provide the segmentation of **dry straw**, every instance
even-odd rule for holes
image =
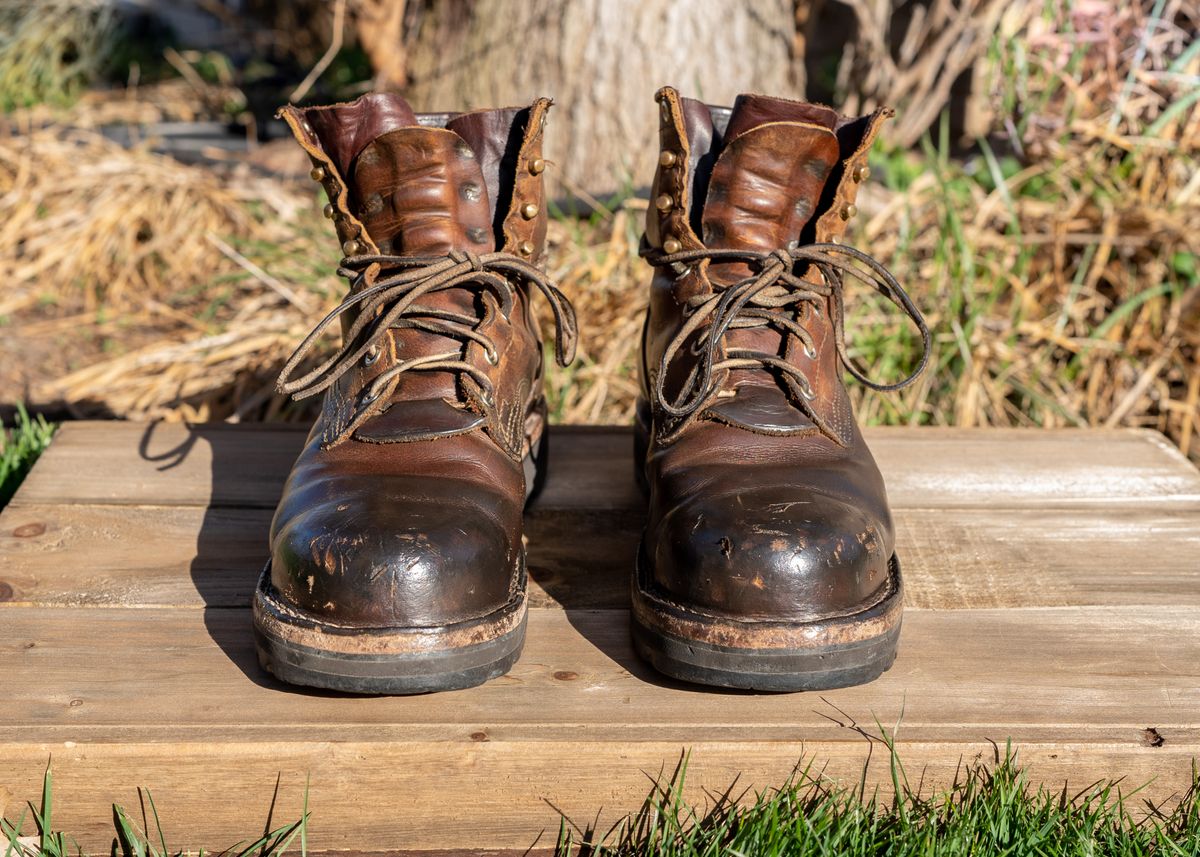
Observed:
[[[976,4],[992,30],[985,58],[975,65],[972,111],[997,133],[964,161],[946,157],[950,141],[914,154],[884,153],[849,238],[891,266],[927,313],[937,333],[937,360],[920,385],[895,398],[857,393],[861,415],[873,421],[970,425],[1135,425],[1161,429],[1195,454],[1200,420],[1200,291],[1195,254],[1200,227],[1200,51],[1190,35],[1200,17],[1195,5],[1181,0],[1115,4],[1088,1],[1057,10],[1040,3]],[[273,375],[307,328],[339,299],[341,286],[330,276],[337,249],[310,182],[266,178],[244,166],[211,168],[184,165],[143,148],[125,149],[79,127],[100,111],[170,115],[172,97],[185,114],[190,94],[176,88],[86,100],[55,124],[19,124],[0,140],[0,312],[16,352],[45,353],[45,343],[78,344],[80,332],[115,343],[116,353],[83,349],[75,360],[31,370],[32,387],[0,395],[136,418],[308,418],[272,394]],[[579,308],[583,335],[578,364],[549,376],[556,417],[568,422],[627,422],[637,393],[636,356],[645,296],[645,272],[635,254],[645,203],[634,199],[585,223],[551,223],[549,268]],[[883,308],[855,295],[850,327],[859,355],[886,374],[912,359],[913,341]],[[918,75],[899,77],[926,101]],[[938,29],[918,31],[936,45]],[[857,95],[865,106],[880,95]]]

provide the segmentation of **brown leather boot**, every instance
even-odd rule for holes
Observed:
[[[541,148],[547,98],[521,108],[417,116],[399,96],[372,93],[346,105],[280,111],[313,163],[312,177],[323,184],[345,257],[338,272],[350,280],[350,294],[302,343],[280,374],[280,389],[299,398],[324,393],[323,410],[288,480],[271,528],[271,559],[255,594],[254,619],[260,662],[287,682],[363,693],[413,693],[473,686],[508,670],[522,649],[526,617],[526,575],[522,531],[523,507],[544,469],[546,408],[543,396],[541,338],[529,303],[534,290],[548,299],[556,320],[557,359],[565,365],[573,356],[576,331],[573,309],[537,266],[546,233]],[[344,341],[334,356],[312,366],[312,346],[337,321]]]
[[[706,106],[665,87],[657,95],[661,111],[661,150],[642,253],[655,268],[643,346],[643,398],[638,407],[638,462],[649,491],[649,516],[633,585],[634,638],[641,654],[662,672],[692,682],[764,690],[819,689],[870,681],[894,660],[901,620],[902,586],[884,485],[856,425],[841,378],[842,366],[873,389],[898,389],[917,377],[887,386],[871,383],[848,361],[843,340],[843,282],[847,276],[867,283],[898,304],[919,327],[927,350],[930,336],[919,313],[888,271],[866,254],[837,243],[854,211],[854,195],[867,174],[867,152],[888,110],[849,120],[824,107],[762,96],[739,96],[732,109]]]

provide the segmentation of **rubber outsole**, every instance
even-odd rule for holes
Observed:
[[[634,575],[632,627],[635,646],[640,655],[662,674],[690,683],[747,690],[782,692],[824,690],[861,684],[874,680],[893,665],[898,648],[903,601],[899,563],[894,555],[889,562],[889,590],[882,600],[853,614],[803,622],[751,622],[702,614],[665,601],[646,591],[640,552],[638,572]]]
[[[260,666],[286,683],[350,693],[385,695],[407,695],[473,687],[507,672],[518,659],[524,643],[527,621],[527,607],[524,592],[513,602],[489,616],[439,628],[344,628],[327,625],[295,614],[275,593],[267,566],[260,580],[254,599],[254,630]],[[448,639],[476,639],[466,645],[448,645]]]

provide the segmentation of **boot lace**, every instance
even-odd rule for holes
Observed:
[[[367,254],[343,258],[337,273],[351,281],[352,292],[311,330],[282,368],[276,387],[279,392],[300,400],[323,392],[360,361],[369,366],[379,357],[384,337],[392,329],[416,329],[483,346],[487,361],[494,365],[500,360],[494,341],[479,330],[483,317],[420,304],[422,297],[448,289],[471,288],[493,295],[499,310],[508,320],[515,302],[514,283],[523,282],[532,285],[545,296],[554,314],[556,360],[564,367],[573,360],[577,341],[577,323],[572,305],[547,275],[528,262],[504,251],[481,254],[456,250],[444,256],[403,256]],[[376,376],[361,394],[364,405],[375,401],[394,378],[408,371],[456,371],[470,376],[481,388],[485,404],[494,404],[494,389],[486,372],[464,360],[461,349],[417,356],[399,362]],[[302,376],[293,378],[298,366],[310,356],[322,335],[347,312],[357,307],[358,313],[336,352]]]
[[[814,338],[797,319],[806,304],[811,312],[819,312],[820,301],[831,297],[836,347],[841,363],[854,378],[871,389],[884,392],[899,390],[913,383],[927,365],[932,337],[921,314],[895,278],[882,264],[864,252],[841,244],[819,243],[770,251],[704,248],[667,254],[643,243],[640,253],[654,266],[685,266],[701,261],[746,263],[753,273],[728,287],[713,283],[713,293],[690,296],[685,305],[685,322],[663,352],[655,384],[656,398],[663,412],[677,419],[689,418],[718,396],[721,387],[714,378],[727,370],[765,368],[778,372],[805,403],[816,398],[811,384],[803,370],[777,355],[750,349],[728,349],[719,360],[721,340],[730,329],[773,327],[797,337],[808,357],[816,358]],[[847,354],[843,321],[843,294],[846,275],[868,285],[900,308],[921,332],[923,350],[919,364],[909,376],[893,384],[872,382]],[[665,388],[668,372],[691,336],[707,323],[709,329],[692,345],[691,354],[698,358],[679,392],[671,399]],[[822,283],[810,282],[795,272],[799,263],[815,266],[822,276]],[[827,429],[808,405],[803,408],[822,429]]]

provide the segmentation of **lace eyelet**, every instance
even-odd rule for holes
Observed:
[[[360,404],[364,406],[368,406],[376,401],[380,398],[381,391],[377,390],[373,392],[369,386],[363,392],[360,398]]]
[[[493,349],[485,349],[484,353],[485,359],[490,365],[495,366],[499,364],[499,354]]]
[[[494,391],[490,390],[481,390],[480,398],[484,405],[489,408],[495,407]]]
[[[818,356],[816,350],[812,346],[805,342],[802,347],[805,355],[811,360],[816,360]]]
[[[362,360],[362,364],[364,367],[368,367],[374,364],[378,359],[381,353],[381,348],[377,345],[372,345],[364,354]]]
[[[806,380],[799,388],[800,395],[806,400],[811,401],[815,400],[816,394]]]

